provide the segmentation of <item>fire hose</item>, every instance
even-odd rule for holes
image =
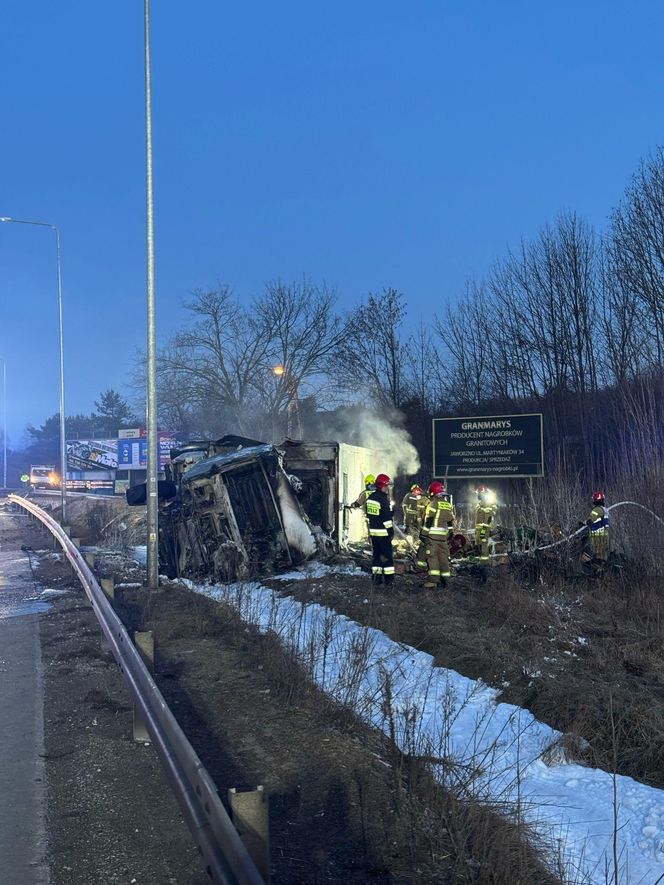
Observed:
[[[630,501],[622,501],[614,504],[607,508],[608,512],[622,506],[629,505],[639,508],[650,514],[657,521],[664,526],[664,520],[651,510],[638,502]],[[568,542],[578,535],[587,530],[588,526],[584,524],[574,532],[566,537],[546,545],[540,546],[535,548],[536,551],[551,549],[561,544]]]

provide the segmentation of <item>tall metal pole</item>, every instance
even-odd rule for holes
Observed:
[[[147,585],[150,590],[158,589],[158,448],[156,402],[156,328],[153,194],[151,83],[150,40],[150,11],[149,0],[144,0],[145,56],[145,115],[146,137],[146,218],[147,274],[147,430],[148,441],[147,462]]]
[[[59,341],[60,387],[59,407],[60,417],[60,460],[61,494],[62,524],[66,526],[66,517],[67,501],[66,488],[67,468],[66,445],[65,410],[64,353],[64,341],[63,318],[61,261],[60,233],[58,228],[53,226],[56,236],[56,253],[58,296]]]
[[[60,392],[59,404],[60,430],[60,456],[61,490],[62,523],[66,524],[67,497],[66,490],[66,455],[65,400],[64,349],[61,260],[60,233],[58,227],[52,224],[44,222],[6,217],[0,217],[0,222],[17,223],[49,228],[54,231],[56,238],[56,258],[59,335]]]

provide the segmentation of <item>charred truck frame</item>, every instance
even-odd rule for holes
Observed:
[[[287,440],[277,447],[237,436],[227,436],[214,442],[194,442],[172,451],[166,481],[159,486],[159,543],[160,569],[170,577],[208,578],[218,581],[230,581],[281,570],[315,557],[323,557],[365,538],[364,513],[346,508],[364,488],[364,477],[377,464],[381,454],[365,448],[333,442],[309,443]],[[128,504],[145,504],[145,485],[127,490]]]

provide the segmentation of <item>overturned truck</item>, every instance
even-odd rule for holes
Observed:
[[[334,442],[309,443],[286,440],[280,447],[240,437],[228,436],[214,442],[193,442],[172,451],[166,479],[159,487],[159,546],[160,570],[170,577],[207,578],[217,581],[231,581],[279,571],[313,558],[325,558],[341,548],[363,539],[365,530],[363,513],[347,508],[364,487],[364,475],[374,468],[379,454],[368,449]],[[127,490],[128,504],[145,504],[145,485]]]

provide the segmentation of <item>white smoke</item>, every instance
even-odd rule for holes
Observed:
[[[306,434],[311,438],[320,441],[327,439],[377,450],[381,453],[381,462],[371,467],[374,473],[386,473],[393,479],[399,476],[412,476],[420,470],[420,459],[407,431],[401,426],[402,416],[397,412],[379,414],[366,408],[352,406],[345,409],[340,409],[328,415],[317,413],[317,425],[313,433]]]

